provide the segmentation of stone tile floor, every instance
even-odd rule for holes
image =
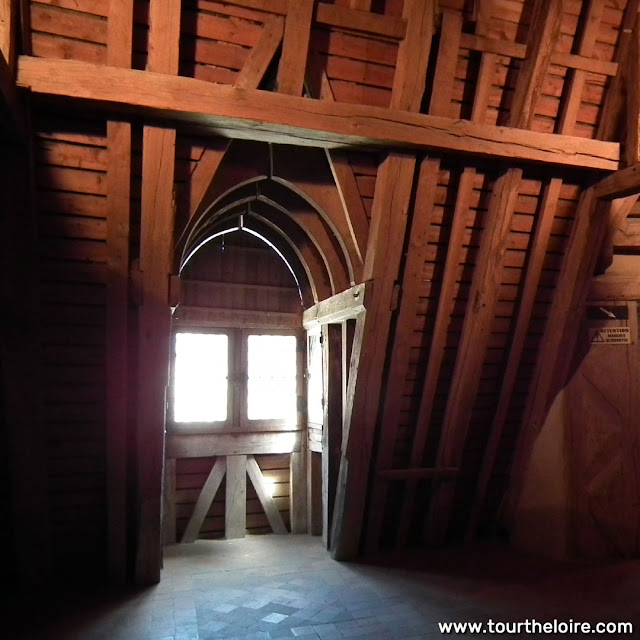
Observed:
[[[266,640],[278,639],[319,640],[358,638],[369,640],[423,640],[446,637],[523,638],[579,637],[575,635],[477,634],[440,634],[437,622],[537,621],[634,621],[636,637],[640,637],[640,561],[615,562],[596,565],[560,565],[521,555],[501,544],[488,544],[435,552],[407,552],[380,557],[369,563],[339,563],[332,560],[317,537],[268,535],[228,541],[199,541],[193,544],[167,547],[161,584],[136,592],[59,599],[67,606],[49,606],[47,615],[41,616],[35,603],[29,625],[10,625],[10,640]],[[591,638],[623,636],[590,634]]]

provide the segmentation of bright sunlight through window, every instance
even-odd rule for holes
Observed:
[[[174,400],[174,421],[179,422],[202,422],[223,421],[227,420],[228,356],[228,335],[197,333],[176,333],[175,345]]]
[[[248,381],[247,416],[249,420],[268,419],[281,419],[294,425],[296,417],[296,336],[270,335],[248,335]]]

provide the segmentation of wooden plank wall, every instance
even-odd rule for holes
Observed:
[[[47,449],[47,467],[54,570],[60,575],[81,569],[97,579],[102,574],[106,542],[105,447],[105,379],[106,211],[105,204],[106,130],[104,121],[75,119],[72,129],[43,115],[36,119],[35,161],[36,168],[43,334],[42,341],[43,365],[44,421]]]

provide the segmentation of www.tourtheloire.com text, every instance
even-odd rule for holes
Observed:
[[[515,622],[506,622],[494,621],[490,619],[486,622],[440,622],[438,626],[441,634],[464,634],[468,633],[507,634],[585,634],[593,633],[619,635],[626,634],[633,634],[633,624],[629,622],[601,622],[593,623],[570,620],[565,622],[557,620],[541,622],[534,619]]]

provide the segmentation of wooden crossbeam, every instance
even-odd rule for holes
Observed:
[[[509,169],[495,183],[489,204],[479,252],[473,274],[471,288],[445,412],[436,460],[436,467],[460,466],[462,460],[467,433],[471,417],[499,293],[501,274],[507,247],[507,241],[519,191],[522,171],[518,169]],[[534,6],[527,55],[522,64],[516,83],[510,115],[510,126],[528,129],[532,124],[538,97],[541,92],[561,23],[561,4],[553,0],[538,0]],[[431,544],[442,544],[448,531],[455,499],[455,482],[440,483],[433,491],[426,521],[426,537]]]
[[[173,247],[174,207],[173,195],[176,130],[145,125],[143,132],[142,187],[140,261],[142,299],[138,321],[138,387],[136,420],[138,537],[135,564],[135,581],[140,584],[159,582],[161,565],[161,493],[164,450],[165,392],[168,383],[167,364],[169,357],[171,322],[168,300],[168,287]],[[180,2],[176,0],[152,0],[149,9],[149,49],[148,66],[150,70],[170,74],[178,73],[178,47],[180,31]]]
[[[271,528],[275,534],[287,534],[288,532],[281,515],[272,496],[267,490],[263,475],[253,455],[248,455],[247,461],[246,471],[253,485]]]
[[[508,159],[512,162],[537,162],[606,170],[618,169],[619,145],[614,143],[471,123],[463,120],[438,117],[372,106],[329,102],[213,84],[195,79],[145,71],[119,69],[70,60],[54,60],[21,56],[18,63],[18,83],[36,94],[56,96],[88,101],[94,104],[187,122],[225,137],[233,137],[328,148],[352,146],[435,150]]]
[[[219,488],[226,471],[226,457],[218,457],[215,461],[202,489],[199,494],[193,511],[181,538],[181,543],[189,543],[193,542],[197,539],[204,520]]]
[[[524,44],[497,39],[477,34],[471,34],[463,33],[461,39],[461,47],[470,50],[510,57],[516,59],[525,59],[527,46]],[[613,77],[617,75],[619,67],[618,62],[610,62],[581,55],[559,52],[553,52],[552,57],[552,64],[578,70]]]
[[[308,330],[318,324],[322,325],[332,323],[338,323],[348,319],[355,318],[366,310],[367,299],[371,291],[371,283],[361,283],[319,302],[312,307],[304,311],[303,316],[303,327]]]

